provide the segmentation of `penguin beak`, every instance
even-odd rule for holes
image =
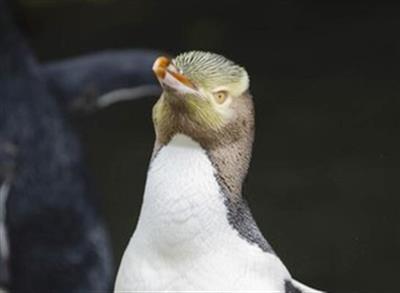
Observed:
[[[171,64],[171,62],[168,58],[161,56],[156,59],[153,65],[153,70],[162,87],[165,89],[171,89],[178,92],[183,94],[188,93],[197,93],[197,89],[195,85],[184,75],[178,71],[176,67]]]

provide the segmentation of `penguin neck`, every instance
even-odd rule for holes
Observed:
[[[196,138],[192,138],[189,131],[183,128],[181,133],[174,129],[166,135],[157,135],[154,149],[152,159],[156,157],[161,149],[167,146],[177,144],[174,140],[177,136],[186,136],[196,143],[207,155],[214,169],[215,176],[223,192],[231,201],[237,201],[241,199],[242,195],[242,185],[247,175],[250,162],[254,137],[254,121],[251,117],[246,123],[247,125],[241,129],[241,134],[238,138],[233,140],[228,137],[223,135],[214,141],[212,139],[199,136]]]
[[[224,233],[229,235],[233,230],[228,220],[228,211],[224,201],[226,200],[213,164],[206,150],[202,148],[200,144],[189,137],[181,134],[176,134],[167,145],[161,147],[151,162],[148,172],[142,208],[137,228],[135,234],[140,235],[153,245],[159,245],[158,249],[165,249],[170,253],[173,247],[179,248],[181,251],[185,249],[198,253],[206,246],[217,245],[216,241],[222,241]],[[203,241],[198,241],[199,237]]]

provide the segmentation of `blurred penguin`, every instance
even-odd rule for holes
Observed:
[[[110,289],[113,277],[112,260],[107,234],[97,214],[91,198],[79,143],[76,136],[65,119],[71,112],[88,113],[107,107],[115,103],[160,94],[160,89],[151,70],[152,62],[161,53],[147,50],[126,50],[102,52],[39,65],[15,25],[5,0],[0,0],[0,288],[8,288],[10,292],[105,292]]]
[[[1,202],[0,217],[0,274],[2,289],[11,292],[108,292],[113,277],[112,266],[112,259],[107,235],[91,201],[80,146],[75,135],[65,121],[63,112],[50,92],[32,53],[26,45],[14,24],[5,0],[0,0],[0,198]]]
[[[89,88],[98,85],[96,93],[99,97],[122,86],[145,84],[146,79],[138,80],[132,75],[130,81],[125,77],[125,84],[116,82],[133,70],[121,74],[121,69],[112,60],[114,54],[78,59],[73,62],[62,62],[40,67],[13,22],[9,8],[5,0],[0,0],[0,262],[0,290],[12,292],[108,292],[113,279],[112,260],[108,238],[103,225],[96,212],[91,198],[81,154],[81,149],[76,136],[67,124],[64,116],[63,105],[70,103],[79,103],[81,95]],[[103,64],[106,68],[112,64],[116,70],[109,70],[109,75],[104,74],[100,82],[93,69]],[[75,74],[75,83],[67,79],[72,69]],[[148,82],[147,90],[157,90]],[[124,95],[131,90],[128,86]],[[117,99],[122,95],[116,94]]]
[[[151,69],[154,61],[161,53],[157,51],[143,50],[132,50],[113,50],[100,52],[45,64],[41,66],[41,71],[51,92],[55,95],[66,108],[72,111],[78,111],[82,113],[92,112],[104,108],[117,102],[127,101],[150,96],[158,96],[161,92],[161,88],[156,82]]]

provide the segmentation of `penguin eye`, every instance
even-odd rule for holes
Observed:
[[[218,92],[213,93],[215,101],[219,104],[221,104],[225,102],[228,96],[228,93],[225,91],[218,91]]]

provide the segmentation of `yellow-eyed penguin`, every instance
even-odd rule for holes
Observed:
[[[153,119],[156,135],[155,146],[147,177],[142,208],[136,229],[123,256],[115,284],[115,292],[211,291],[218,292],[279,292],[283,293],[322,292],[307,287],[294,280],[284,265],[260,232],[242,195],[242,184],[247,172],[251,155],[254,132],[254,114],[252,98],[249,92],[249,78],[245,69],[222,56],[207,52],[194,51],[181,54],[172,60],[161,56],[155,61],[153,69],[163,88],[163,93],[153,109]]]

